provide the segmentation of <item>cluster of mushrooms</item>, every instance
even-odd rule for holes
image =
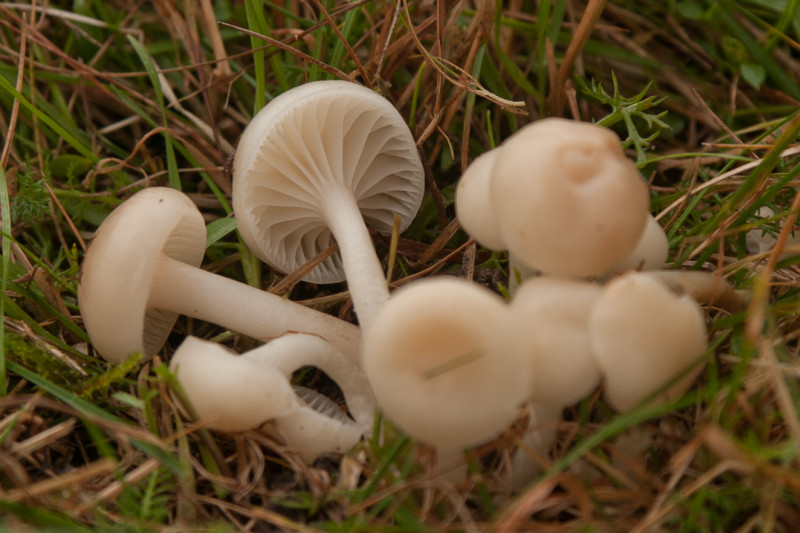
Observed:
[[[747,298],[710,273],[661,270],[668,254],[665,233],[648,213],[649,193],[635,166],[625,157],[618,137],[605,128],[556,118],[532,123],[472,163],[457,186],[456,211],[463,228],[483,247],[509,251],[513,297],[510,302],[488,288],[448,275],[411,281],[391,294],[367,226],[389,234],[398,215],[402,232],[415,216],[424,192],[424,174],[415,140],[398,111],[380,95],[349,81],[312,82],[276,97],[256,115],[243,134],[234,159],[233,205],[240,236],[257,257],[283,273],[306,269],[305,280],[319,284],[346,281],[359,326],[201,268],[207,231],[199,209],[182,192],[158,186],[142,190],[114,210],[101,225],[84,260],[78,296],[85,327],[98,354],[115,363],[138,351],[148,357],[162,349],[179,313],[200,319],[266,342],[241,356],[218,344],[188,336],[169,362],[198,417],[211,429],[236,432],[260,427],[282,439],[309,462],[325,453],[343,453],[372,432],[377,408],[405,433],[437,449],[440,464],[500,435],[526,411],[529,425],[513,461],[513,486],[525,485],[537,471],[534,456],[548,451],[564,407],[581,400],[602,384],[608,404],[622,412],[648,401],[666,401],[683,393],[693,380],[709,344],[701,303],[737,307]],[[349,414],[319,392],[290,384],[293,371],[316,366],[335,381],[343,393]],[[338,250],[319,261],[335,243]]]

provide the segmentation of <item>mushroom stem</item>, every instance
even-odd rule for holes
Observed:
[[[266,341],[290,332],[300,331],[320,336],[340,350],[352,361],[359,362],[361,336],[357,327],[336,318],[275,295],[170,258],[162,253],[159,259],[149,297],[149,307],[186,315],[220,325],[260,340]]]
[[[373,431],[375,407],[375,398],[363,372],[356,362],[345,359],[339,350],[325,340],[309,335],[298,334],[291,336],[291,341],[283,341],[288,337],[283,337],[242,355],[245,359],[262,362],[273,367],[289,379],[293,372],[304,366],[316,367],[327,374],[341,389],[350,412],[366,437]]]
[[[656,270],[648,272],[664,283],[674,292],[687,294],[700,303],[708,305],[715,305],[727,310],[738,311],[746,308],[751,298],[747,291],[737,290],[726,280],[719,275],[711,272],[701,271],[673,270]]]
[[[388,285],[368,231],[357,203],[352,193],[348,191],[338,194],[332,190],[332,196],[323,208],[326,222],[338,243],[349,290],[360,326],[366,331],[370,328],[381,307],[389,298]]]

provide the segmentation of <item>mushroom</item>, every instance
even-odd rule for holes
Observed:
[[[609,129],[581,122],[552,118],[535,122],[521,129],[502,144],[493,167],[490,195],[502,238],[511,254],[524,265],[548,274],[581,277],[601,275],[630,254],[645,229],[649,198],[647,188],[633,162],[626,158],[618,137]]]
[[[415,281],[399,289],[385,305],[370,329],[364,332],[364,368],[381,410],[397,426],[411,436],[437,448],[441,457],[450,457],[454,453],[492,439],[509,427],[517,415],[517,410],[530,394],[530,378],[529,363],[518,337],[510,332],[508,307],[502,298],[485,288],[456,278],[438,277]]]
[[[562,276],[585,277],[602,275],[633,254],[645,231],[649,200],[646,186],[634,164],[624,156],[619,139],[611,130],[586,123],[554,118],[537,121],[522,128],[498,147],[477,158],[467,169],[457,186],[455,201],[458,218],[467,233],[488,249],[509,250],[510,288],[515,289],[518,274],[523,279],[538,273]]]
[[[746,249],[749,253],[761,255],[770,252],[774,247],[777,241],[776,237],[773,236],[760,227],[747,231],[745,238]],[[759,208],[756,212],[756,216],[760,219],[765,219],[775,217],[775,211],[767,206]],[[786,248],[800,244],[800,234],[792,232],[785,243]],[[780,257],[782,259],[791,256],[792,252],[783,252]],[[782,221],[781,228],[784,225]]]
[[[239,282],[198,269],[205,251],[206,230],[202,215],[188,197],[174,189],[155,187],[138,192],[114,210],[101,224],[83,260],[78,299],[85,327],[96,350],[109,361],[116,362],[137,351],[148,357],[155,354],[166,340],[179,313],[221,325],[260,340],[268,340],[290,331],[299,331],[319,335],[341,350],[354,361],[358,360],[361,338],[358,327],[336,318]]]
[[[611,274],[621,273],[627,270],[654,270],[663,268],[667,260],[669,248],[668,240],[665,232],[652,215],[648,213],[645,229],[635,247],[631,253],[611,270]]]
[[[708,347],[705,319],[698,303],[689,296],[676,294],[656,276],[648,272],[629,272],[610,281],[592,308],[589,318],[589,331],[594,353],[605,379],[605,398],[612,407],[621,412],[626,412],[659,393],[653,402],[667,402],[675,400],[687,390],[700,370],[698,363]]]
[[[273,423],[276,432],[309,463],[322,454],[347,452],[372,427],[373,397],[360,369],[324,340],[310,335],[294,334],[281,337],[239,356],[218,344],[188,336],[175,352],[170,365],[197,416],[211,429],[228,432],[243,431],[254,429],[269,421]],[[303,366],[315,366],[323,370],[338,383],[357,422],[350,419],[333,401],[311,389],[292,386],[289,381],[293,371]]]
[[[521,338],[531,373],[531,387],[529,398],[536,405],[551,406],[561,409],[586,397],[601,382],[601,372],[594,355],[588,329],[589,317],[593,307],[603,292],[602,286],[586,281],[543,276],[529,279],[522,284],[510,304],[510,323],[513,334]]]
[[[526,280],[518,289],[510,305],[510,318],[511,332],[521,338],[524,352],[529,361],[531,376],[531,387],[529,394],[532,410],[529,426],[511,460],[512,490],[518,490],[542,471],[541,462],[537,457],[546,454],[552,444],[558,422],[564,408],[588,396],[599,384],[602,378],[600,369],[593,352],[588,325],[593,306],[603,292],[602,286],[585,281],[544,276]]]
[[[367,329],[381,305],[388,299],[388,286],[364,221],[385,234],[392,231],[395,215],[401,216],[400,232],[406,228],[418,210],[424,189],[424,172],[413,136],[401,116],[388,100],[366,88],[350,82],[335,80],[309,83],[278,95],[254,117],[243,133],[234,160],[233,205],[242,238],[259,258],[283,272],[294,271],[337,242],[340,251],[315,267],[304,279],[316,283],[332,283],[346,279],[360,324]]]
[[[463,229],[481,245],[493,250],[501,250],[506,248],[505,244],[496,222],[496,215],[492,204],[489,200],[491,185],[492,168],[500,151],[496,149],[492,149],[477,157],[468,167],[457,183],[454,200],[457,217]]]

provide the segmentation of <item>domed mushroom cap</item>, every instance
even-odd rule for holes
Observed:
[[[648,271],[663,268],[667,260],[669,249],[669,243],[665,232],[652,215],[648,213],[645,229],[633,251],[622,261],[613,268],[611,273],[617,273],[629,270],[644,270]]]
[[[140,191],[120,205],[106,218],[98,229],[84,258],[78,292],[78,299],[85,327],[97,351],[107,359],[117,361],[137,351],[149,356],[157,352],[164,343],[177,318],[178,314],[148,307],[151,286],[155,277],[159,258],[163,255],[195,267],[201,264],[206,244],[206,227],[201,214],[188,197],[176,190],[162,187],[155,187]]]
[[[520,286],[511,303],[511,322],[514,334],[523,337],[527,355],[530,359],[532,379],[531,398],[534,404],[562,408],[583,399],[601,382],[600,368],[595,358],[588,328],[590,312],[604,290],[600,285],[584,281],[546,277],[531,278]]]
[[[549,274],[585,277],[603,274],[624,258],[634,249],[645,227],[649,199],[647,188],[634,164],[626,158],[617,136],[608,129],[586,123],[554,118],[531,123],[503,143],[494,166],[491,190],[491,198],[504,243],[517,261]]]
[[[592,310],[589,321],[589,331],[595,355],[605,377],[605,397],[611,406],[621,412],[629,411],[685,372],[703,355],[708,345],[705,320],[698,303],[689,296],[675,294],[653,274],[641,272],[630,272],[609,282]],[[673,401],[688,389],[700,368],[682,377],[659,397],[659,401]]]
[[[336,242],[329,225],[333,205],[355,201],[368,224],[384,233],[391,233],[395,213],[402,217],[401,231],[408,226],[419,208],[424,188],[424,173],[414,139],[403,118],[389,101],[373,91],[354,83],[336,80],[314,82],[295,88],[276,97],[255,116],[243,134],[234,159],[233,201],[239,229],[245,242],[260,259],[285,272],[293,271]],[[313,269],[305,279],[316,283],[329,283],[345,280],[341,259],[338,252]]]
[[[500,151],[496,148],[481,155],[472,162],[458,181],[455,194],[455,206],[458,219],[463,229],[481,245],[494,250],[504,250],[505,246],[498,228],[493,207],[489,200],[491,179],[494,164]]]
[[[456,278],[441,277],[417,281],[398,290],[386,304],[370,330],[365,332],[364,345],[365,370],[379,405],[388,418],[409,435],[434,446],[471,446],[495,437],[513,422],[518,408],[530,395],[530,373],[526,356],[508,327],[508,309],[503,299],[485,288]]]

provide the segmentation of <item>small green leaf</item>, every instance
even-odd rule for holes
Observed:
[[[690,20],[702,20],[705,15],[705,11],[703,7],[700,3],[693,0],[685,0],[677,3],[676,7],[679,14]]]
[[[740,71],[743,78],[746,81],[755,89],[759,89],[766,79],[766,70],[762,65],[746,62],[740,65]]]
[[[236,229],[236,222],[234,218],[228,217],[224,217],[213,221],[207,225],[207,236],[206,247],[208,247],[215,243]]]
[[[57,156],[51,163],[50,168],[52,176],[59,179],[70,179],[82,176],[92,167],[93,162],[85,157],[69,154]]]

